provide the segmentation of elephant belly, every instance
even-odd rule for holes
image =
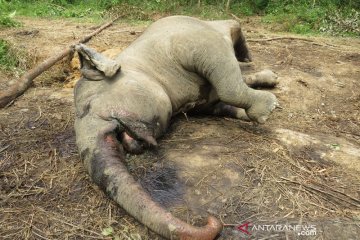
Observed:
[[[182,69],[178,69],[178,71],[174,71],[174,68],[172,68],[171,73],[162,76],[169,76],[156,79],[163,87],[169,98],[171,102],[172,108],[172,116],[173,116],[181,112],[186,112],[192,109],[197,106],[205,103],[209,100],[209,96],[212,88],[209,82],[205,79],[195,73],[186,71]]]

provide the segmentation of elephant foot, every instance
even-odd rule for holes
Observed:
[[[255,96],[253,102],[250,107],[246,109],[246,113],[247,115],[251,120],[261,124],[265,123],[274,109],[279,106],[278,102],[274,94],[267,92],[259,90],[255,90]]]
[[[272,71],[268,69],[265,69],[250,76],[245,78],[245,82],[248,86],[253,87],[266,87],[271,88],[276,86],[279,82],[277,74],[276,74]]]

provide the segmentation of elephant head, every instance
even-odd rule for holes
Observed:
[[[76,113],[75,128],[77,144],[85,166],[91,178],[101,189],[132,216],[155,232],[169,239],[196,239],[201,240],[214,239],[222,228],[222,224],[215,218],[210,216],[205,227],[195,227],[175,217],[168,211],[152,200],[150,196],[130,174],[124,163],[124,150],[122,136],[126,136],[149,146],[156,146],[156,141],[154,135],[160,124],[145,122],[138,116],[122,108],[122,104],[117,104],[121,99],[111,93],[114,82],[121,74],[120,65],[83,45],[75,47],[81,57],[83,77],[77,84],[75,88],[75,101]]]

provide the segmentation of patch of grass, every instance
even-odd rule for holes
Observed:
[[[306,23],[298,23],[300,24],[296,24],[291,28],[291,32],[293,32],[299,34],[304,34],[313,33],[312,29],[310,24]]]
[[[319,1],[299,0],[297,3],[289,4],[288,1],[271,1],[266,10],[266,16],[263,17],[262,21],[266,23],[271,23],[277,26],[276,30],[301,34],[317,34],[322,33],[336,35],[343,35],[352,36],[359,35],[360,17],[359,6],[355,5],[351,2],[347,3],[345,1],[337,3],[336,1]]]
[[[1,70],[10,71],[14,71],[18,64],[19,63],[15,55],[13,54],[12,53],[10,45],[8,42],[2,39],[0,39],[0,68]]]
[[[263,18],[263,22],[270,23],[275,23],[278,27],[280,31],[293,32],[293,33],[304,34],[314,33],[318,31],[322,20],[326,15],[327,10],[320,7],[309,8],[304,5],[294,6],[296,5],[289,5],[282,8],[277,8],[273,9]]]
[[[16,27],[21,25],[19,21],[14,20],[14,17],[16,13],[16,11],[13,12],[7,15],[0,14],[0,27]]]
[[[76,4],[67,3],[66,1],[43,1],[45,0],[35,1],[34,0],[26,1],[15,0],[9,1],[0,1],[0,11],[6,13],[17,11],[18,15],[34,17],[52,17],[79,18],[84,18],[92,20],[96,20],[101,19],[104,11],[104,9],[97,6],[96,1],[80,1]]]
[[[247,0],[243,1],[233,1],[230,10],[238,15],[250,16],[253,15],[264,15],[266,9],[269,3],[269,0]]]
[[[186,6],[179,10],[181,10],[182,11],[178,11],[177,14],[182,15],[196,16],[205,19],[217,20],[229,18],[224,8],[219,7],[221,6],[211,5],[207,5],[200,7],[200,8],[196,6],[192,7],[188,7]]]
[[[20,47],[17,47],[10,43],[10,42],[3,39],[0,39],[0,70],[13,74],[18,75],[22,74],[23,72],[34,64],[33,58],[29,52]]]
[[[124,18],[130,20],[136,20],[147,21],[156,19],[160,16],[175,15],[184,15],[195,16],[206,19],[224,19],[229,17],[225,10],[221,5],[217,4],[205,4],[200,6],[199,8],[197,4],[191,5],[185,3],[185,2],[165,0],[160,1],[145,1],[145,3],[134,4],[126,3],[121,3],[108,6],[105,11],[105,15],[111,15],[124,14]],[[169,4],[164,4],[165,1]]]

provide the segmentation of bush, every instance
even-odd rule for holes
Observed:
[[[318,29],[322,32],[327,33],[333,35],[349,35],[360,36],[360,12],[355,10],[356,9],[352,9],[347,12],[336,10],[335,9],[334,13],[328,14],[326,16],[322,21],[321,27]]]
[[[17,67],[18,63],[18,62],[15,56],[11,52],[10,44],[6,41],[2,39],[0,39],[0,69],[8,71],[12,71],[13,70]]]
[[[353,3],[357,1],[319,0],[320,1],[299,0],[295,3],[292,1],[282,1],[272,0],[266,9],[267,15],[263,18],[264,22],[275,23],[279,26],[278,30],[304,34],[307,33],[315,33],[319,32],[330,33],[334,35],[342,35],[347,34],[354,35],[358,34],[359,19],[359,12],[354,8],[359,8],[360,6]]]
[[[0,27],[16,27],[21,25],[21,24],[13,19],[16,13],[16,11],[13,12],[7,15],[0,15]]]

